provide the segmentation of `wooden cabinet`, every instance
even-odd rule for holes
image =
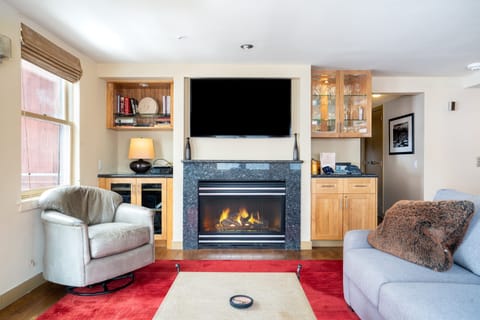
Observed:
[[[312,87],[311,90],[311,122],[312,138],[365,137],[371,137],[371,115],[372,111],[371,100],[371,72],[366,70],[356,71],[333,71],[323,70],[313,67],[311,73],[312,77],[311,82]]]
[[[122,196],[124,202],[140,205],[154,210],[155,214],[154,219],[154,224],[155,240],[163,241],[170,248],[172,225],[172,199],[173,189],[172,178],[158,177],[143,177],[139,178],[129,177],[98,177],[98,183],[99,187],[117,192]]]
[[[366,178],[362,177],[356,178],[316,178],[312,179],[312,185],[311,236],[312,240],[342,240],[346,231],[356,229],[375,229],[377,225],[377,179],[370,177]]]
[[[163,80],[161,81],[108,81],[107,84],[106,110],[107,114],[107,128],[119,130],[173,130],[173,80]]]

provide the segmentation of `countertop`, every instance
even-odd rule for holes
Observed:
[[[104,173],[96,175],[99,178],[172,178],[174,174],[151,174],[145,173],[145,174],[125,173]]]
[[[313,175],[310,177],[315,178],[378,178],[378,176],[374,174],[366,174],[362,173],[364,174],[338,174],[324,175],[326,174],[318,175]]]

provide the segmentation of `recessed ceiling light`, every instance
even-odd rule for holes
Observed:
[[[240,45],[240,48],[244,50],[249,50],[253,48],[255,46],[252,44],[244,44]]]
[[[184,40],[188,37],[185,35],[180,35],[175,38],[178,40]]]
[[[471,71],[476,71],[480,70],[480,62],[476,62],[472,63],[468,65],[467,64],[467,69],[469,69]]]

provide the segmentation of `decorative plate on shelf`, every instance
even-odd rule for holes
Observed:
[[[153,114],[158,113],[158,105],[156,101],[152,98],[150,97],[146,97],[142,99],[141,99],[138,106],[138,113],[143,114]]]

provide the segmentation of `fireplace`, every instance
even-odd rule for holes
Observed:
[[[245,160],[183,160],[183,249],[192,250],[207,246],[220,248],[227,245],[229,240],[235,241],[237,247],[248,248],[252,247],[259,248],[260,240],[264,242],[261,247],[273,246],[289,250],[300,250],[300,227],[301,169],[302,161],[274,160],[261,160],[257,161]],[[254,231],[248,230],[250,226],[244,226],[235,231],[223,229],[219,232],[211,228],[220,222],[199,223],[200,207],[204,205],[205,197],[209,200],[217,198],[210,207],[221,207],[213,211],[224,210],[222,201],[246,198],[243,200],[272,200],[270,207],[250,208],[250,204],[246,205],[249,219],[256,219],[256,212],[259,212],[262,223],[256,226]],[[241,184],[241,188],[236,188],[235,192],[244,192],[241,196],[235,196],[229,195],[231,185],[223,185],[221,191],[224,195],[200,196],[200,185],[202,185],[202,193],[213,191],[208,183],[219,183]],[[258,193],[254,196],[248,194],[257,192],[258,190],[244,190],[245,186],[253,183],[253,189],[265,188],[264,182],[280,183],[279,185],[269,186],[270,190]],[[272,218],[267,211],[273,211],[272,207],[278,207],[283,212],[280,218]],[[229,216],[235,211],[242,211],[240,209],[230,207]],[[212,244],[219,239],[223,241],[220,246]],[[246,206],[233,203],[233,207],[241,207]],[[220,219],[216,215],[212,215],[212,219]],[[250,218],[250,210],[255,214]],[[202,230],[206,224],[208,230]],[[243,233],[242,237],[238,237],[239,233]],[[246,216],[246,212],[239,214]],[[282,191],[276,188],[285,188]]]
[[[200,181],[198,188],[199,205],[198,224],[198,240],[199,248],[212,247],[240,247],[244,246],[255,247],[283,248],[285,243],[285,181]]]

